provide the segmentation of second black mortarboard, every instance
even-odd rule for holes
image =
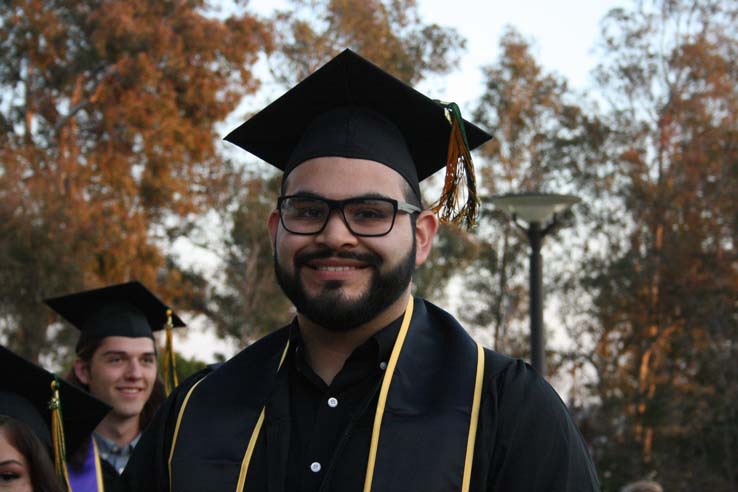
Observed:
[[[26,424],[49,450],[53,452],[59,475],[63,473],[63,460],[78,450],[109,411],[110,407],[81,389],[77,388],[2,346],[0,346],[0,373],[4,375],[0,380],[0,415],[7,416]]]
[[[288,174],[298,165],[314,157],[336,156],[372,160],[396,170],[419,196],[419,182],[446,166],[446,182],[437,210],[447,206],[455,207],[460,185],[465,182],[470,201],[465,205],[473,208],[462,213],[444,212],[441,217],[458,222],[476,214],[476,186],[469,151],[493,137],[462,118],[456,105],[443,103],[429,98],[350,50],[345,50],[322,67],[230,133],[225,138]]]
[[[44,302],[71,324],[80,330],[80,344],[92,339],[98,339],[110,336],[136,337],[146,337],[153,338],[153,332],[166,328],[168,317],[167,312],[171,313],[172,327],[184,327],[184,323],[171,309],[139,282],[133,281],[97,289],[84,291],[57,297],[45,299]]]
[[[171,329],[187,325],[165,304],[138,281],[129,282],[47,299],[43,301],[81,332],[77,345],[77,352],[90,341],[112,336],[119,336],[132,338],[147,337],[153,339],[153,332],[166,328],[166,335],[163,374],[167,396],[178,383]]]

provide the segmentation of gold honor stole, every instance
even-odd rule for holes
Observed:
[[[449,314],[426,301],[415,302],[411,296],[380,387],[363,487],[364,492],[417,491],[469,491],[484,372],[484,351]],[[277,376],[289,350],[289,329],[283,329],[264,338],[191,387],[183,397],[177,416],[168,459],[170,492],[198,491],[202,489],[242,491],[248,482],[251,462],[264,422],[267,403],[275,390]],[[236,380],[239,387],[231,387]]]

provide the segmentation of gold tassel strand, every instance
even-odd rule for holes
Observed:
[[[71,491],[66,465],[65,458],[66,454],[61,401],[59,393],[59,383],[56,375],[54,375],[54,379],[51,384],[52,397],[48,405],[51,412],[51,430],[55,467],[56,473],[61,483],[65,485],[67,490]]]
[[[476,224],[479,203],[477,193],[475,172],[462,117],[459,107],[454,103],[442,103],[448,119],[451,125],[446,167],[446,176],[443,190],[441,196],[431,209],[438,215],[442,222],[451,223],[462,225],[468,229],[473,228]],[[460,205],[459,200],[464,198],[461,192],[463,184],[466,188],[466,201]]]
[[[163,370],[164,374],[165,392],[167,396],[178,386],[178,379],[176,371],[176,362],[173,347],[173,339],[172,332],[173,326],[172,313],[172,309],[167,309],[166,314],[167,318],[166,327],[165,350],[165,357]]]

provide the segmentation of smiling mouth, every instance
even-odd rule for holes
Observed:
[[[325,266],[318,265],[310,267],[319,271],[343,271],[356,270],[361,269],[366,267],[350,266]]]
[[[138,394],[142,392],[144,390],[140,388],[118,388],[119,391],[125,394],[132,395]]]

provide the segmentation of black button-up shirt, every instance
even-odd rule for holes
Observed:
[[[290,446],[285,490],[297,492],[311,492],[320,490],[324,477],[330,476],[336,460],[349,439],[360,439],[368,444],[377,403],[378,390],[402,321],[401,317],[375,334],[354,350],[329,386],[314,372],[305,359],[305,349],[297,329],[293,326],[292,339],[294,347],[289,359]]]

